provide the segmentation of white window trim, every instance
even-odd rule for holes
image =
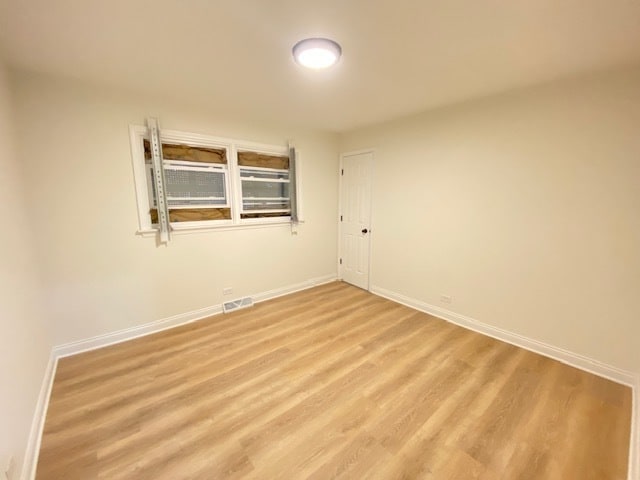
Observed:
[[[227,150],[228,183],[227,181],[228,197],[232,206],[232,218],[228,220],[216,220],[189,222],[171,222],[171,232],[178,235],[213,231],[264,228],[291,225],[290,216],[241,219],[242,197],[240,174],[237,158],[237,151],[250,151],[270,155],[289,155],[289,146],[278,146],[179,131],[162,129],[161,134],[161,142],[173,142],[213,148],[223,148]],[[159,228],[152,225],[150,217],[150,195],[147,185],[147,176],[144,157],[143,140],[148,133],[147,127],[140,125],[130,125],[129,130],[138,218],[138,229],[136,233],[143,237],[150,237],[157,234]],[[296,165],[296,188],[299,223],[303,223],[301,176],[302,169],[299,152],[297,152]]]

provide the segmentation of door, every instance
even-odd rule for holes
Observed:
[[[373,165],[373,156],[371,152],[353,154],[345,154],[342,158],[341,185],[340,240],[340,262],[341,278],[347,282],[364,289],[369,290],[369,277],[371,226],[371,200]]]

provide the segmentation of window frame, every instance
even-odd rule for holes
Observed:
[[[238,151],[249,151],[268,155],[289,156],[289,147],[282,145],[272,145],[181,131],[162,129],[160,133],[162,143],[175,143],[193,146],[226,149],[227,159],[225,176],[229,207],[231,211],[231,219],[171,222],[171,231],[176,234],[248,228],[258,228],[291,225],[291,214],[275,217],[249,218],[241,218],[242,208],[242,183],[238,161]],[[152,224],[149,212],[152,207],[152,193],[147,180],[147,167],[145,163],[143,140],[148,138],[148,130],[146,126],[130,124],[129,129],[138,218],[138,234],[142,236],[153,236],[159,231],[158,224]],[[301,184],[300,180],[301,165],[299,152],[296,152],[296,180],[295,184],[298,207],[298,221],[302,224]]]

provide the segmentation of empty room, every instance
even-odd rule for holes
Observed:
[[[624,0],[424,1],[191,0],[0,0],[0,389],[0,480],[248,479],[640,480],[640,2]]]

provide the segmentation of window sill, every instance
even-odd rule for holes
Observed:
[[[293,224],[288,220],[278,220],[278,221],[254,223],[246,223],[231,225],[229,224],[217,226],[208,225],[200,227],[195,227],[191,226],[187,227],[181,226],[172,226],[171,235],[186,235],[202,233],[208,233],[216,231],[223,231],[246,230],[267,228],[289,226]],[[158,232],[158,228],[151,228],[153,229],[139,230],[138,229],[135,234],[144,238],[157,236]],[[302,220],[299,224],[304,223]]]

